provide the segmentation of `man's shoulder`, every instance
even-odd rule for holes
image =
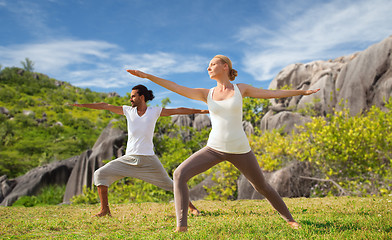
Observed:
[[[128,109],[133,109],[137,107],[133,107],[128,105],[124,105],[121,107]]]
[[[159,106],[148,106],[149,109],[156,110],[160,110],[163,108]]]
[[[155,114],[160,115],[161,112],[163,108],[158,106],[149,106],[148,108],[150,112],[157,113]]]
[[[128,106],[129,105],[124,105],[122,106],[124,113],[125,111],[129,112],[133,111],[137,108],[136,107]]]

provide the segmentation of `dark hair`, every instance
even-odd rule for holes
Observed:
[[[154,96],[152,90],[148,90],[144,85],[137,85],[132,88],[132,90],[138,90],[138,94],[141,96],[142,94],[144,97],[146,102],[150,100],[153,100],[154,98]]]

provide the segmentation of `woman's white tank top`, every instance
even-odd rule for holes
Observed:
[[[242,96],[240,91],[236,84],[234,84],[234,96],[220,101],[216,101],[212,99],[214,88],[210,89],[207,99],[208,108],[210,114],[212,127],[207,144],[207,146],[219,151],[227,153],[233,153],[237,154],[246,153],[251,150],[247,137],[243,129],[242,122]]]

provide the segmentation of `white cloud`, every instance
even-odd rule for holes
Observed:
[[[6,66],[16,66],[20,65],[19,63],[27,57],[35,63],[36,70],[49,73],[55,73],[64,71],[64,68],[74,65],[81,64],[96,64],[95,61],[106,59],[110,56],[112,50],[117,48],[118,46],[101,41],[88,41],[66,40],[56,41],[33,44],[16,45],[5,47],[0,45],[0,59]]]
[[[160,52],[152,54],[123,54],[118,57],[118,61],[126,63],[125,67],[128,69],[136,69],[147,72],[153,74],[160,75],[164,75],[176,73],[202,72],[206,67],[208,62],[208,58],[201,57],[196,55],[192,56],[184,56],[179,54]]]
[[[162,90],[164,91],[154,92],[155,100],[158,100],[159,102],[163,99],[164,99],[173,94],[173,92],[168,90]]]
[[[5,47],[0,47],[0,61],[3,66],[21,66],[20,62],[27,58],[33,61],[34,65],[35,71],[44,73],[60,80],[67,81],[77,86],[84,87],[96,86],[96,84],[102,84],[102,86],[108,88],[121,85],[123,82],[116,81],[112,76],[118,76],[118,71],[121,70],[121,64],[113,62],[110,59],[119,48],[115,45],[102,41],[61,40],[34,44],[16,45]],[[124,72],[123,80],[126,75]]]
[[[35,71],[44,73],[59,80],[66,81],[76,86],[85,87],[116,88],[126,86],[130,83],[143,82],[147,82],[145,80],[133,77],[124,70],[129,69],[137,69],[161,76],[176,73],[200,72],[204,71],[208,63],[208,59],[198,56],[184,56],[176,54],[160,52],[152,54],[120,54],[120,48],[116,45],[101,41],[64,40],[32,44],[16,45],[5,47],[0,46],[0,61],[3,66],[21,66],[20,62],[27,58],[33,61]]]
[[[276,15],[279,19],[279,24],[273,30],[261,24],[243,27],[236,38],[247,45],[243,62],[246,71],[252,75],[256,80],[268,80],[272,78],[284,67],[290,64],[300,62],[322,59],[334,58],[361,50],[371,44],[382,40],[392,34],[392,2],[388,0],[363,1],[345,1],[336,0],[321,4],[308,3],[308,7],[304,8],[305,1],[296,9],[292,8],[296,5],[282,6],[277,11]],[[296,13],[295,15],[288,13]]]

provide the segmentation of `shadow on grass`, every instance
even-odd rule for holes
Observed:
[[[203,209],[200,213],[200,216],[220,216],[229,215],[246,216],[252,215],[261,216],[265,216],[265,214],[252,211],[243,211],[235,210],[232,212],[228,212],[219,210],[211,211],[203,211]]]
[[[228,213],[226,212],[220,211],[222,210],[210,211],[203,211],[203,209],[200,213],[200,216],[217,216],[228,215]]]
[[[350,230],[355,230],[353,231],[360,230],[361,230],[365,227],[355,222],[349,222],[345,223],[334,221],[318,222],[306,220],[300,222],[302,226],[303,225],[308,225],[310,229],[316,233],[321,233],[341,231],[342,232]],[[371,229],[371,226],[367,227]]]

